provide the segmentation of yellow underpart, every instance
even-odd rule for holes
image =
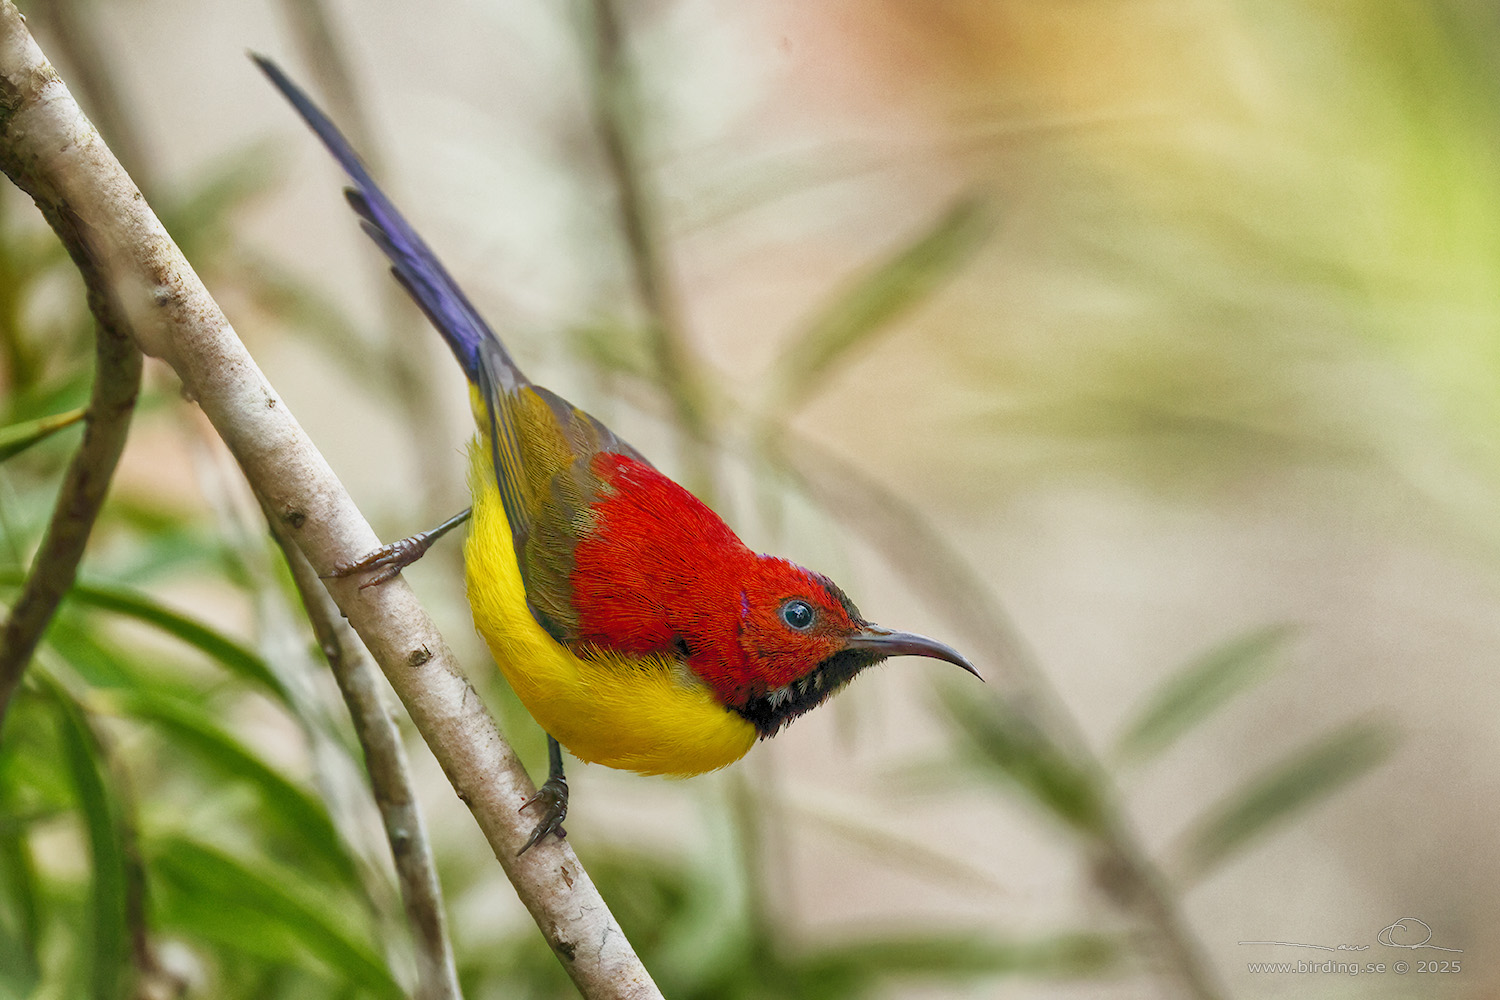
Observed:
[[[470,453],[474,508],[465,554],[468,595],[475,622],[503,675],[536,721],[579,759],[647,774],[693,775],[724,767],[743,756],[757,739],[753,725],[716,701],[707,686],[670,660],[656,657],[641,658],[600,652],[587,659],[576,656],[541,628],[529,611],[509,529],[486,450],[476,442]]]

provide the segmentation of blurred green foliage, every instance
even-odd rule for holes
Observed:
[[[1287,626],[1270,626],[1249,632],[1213,649],[1163,682],[1117,742],[1117,756],[1126,761],[1141,762],[1160,753],[1217,708],[1267,675],[1292,634]]]

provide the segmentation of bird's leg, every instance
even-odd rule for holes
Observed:
[[[549,758],[549,777],[537,792],[521,806],[519,810],[524,810],[534,804],[541,805],[541,818],[523,847],[517,852],[517,858],[542,840],[548,833],[555,832],[560,840],[567,835],[561,825],[567,814],[569,792],[564,773],[561,744],[549,734],[548,738]]]
[[[360,585],[362,589],[385,582],[422,557],[435,541],[470,517],[472,513],[472,507],[466,509],[434,528],[394,542],[375,550],[357,561],[337,564],[327,576],[334,578],[341,578],[372,570],[376,571],[372,577]]]

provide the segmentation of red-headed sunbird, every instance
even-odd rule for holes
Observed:
[[[470,448],[472,507],[435,530],[391,545],[339,571],[380,570],[373,582],[389,578],[420,555],[437,535],[472,516],[464,552],[468,596],[476,626],[514,692],[549,736],[550,775],[534,799],[543,816],[522,852],[559,827],[568,807],[560,744],[581,760],[648,774],[694,775],[725,767],[848,684],[857,674],[893,655],[941,658],[979,675],[959,652],[931,638],[872,625],[831,579],[790,562],[751,551],[718,515],[592,416],[527,378],[433,253],[381,191],[344,137],[310,99],[267,58],[252,56],[354,182],[345,192],[364,229],[391,262],[392,272],[452,349],[469,382],[478,433]]]

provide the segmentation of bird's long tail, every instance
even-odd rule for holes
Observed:
[[[379,188],[346,139],[310,98],[269,59],[251,52],[251,58],[283,94],[346,172],[354,186],[346,189],[346,198],[362,220],[362,227],[391,261],[392,271],[451,348],[472,385],[498,382],[502,392],[529,383],[434,253]]]

